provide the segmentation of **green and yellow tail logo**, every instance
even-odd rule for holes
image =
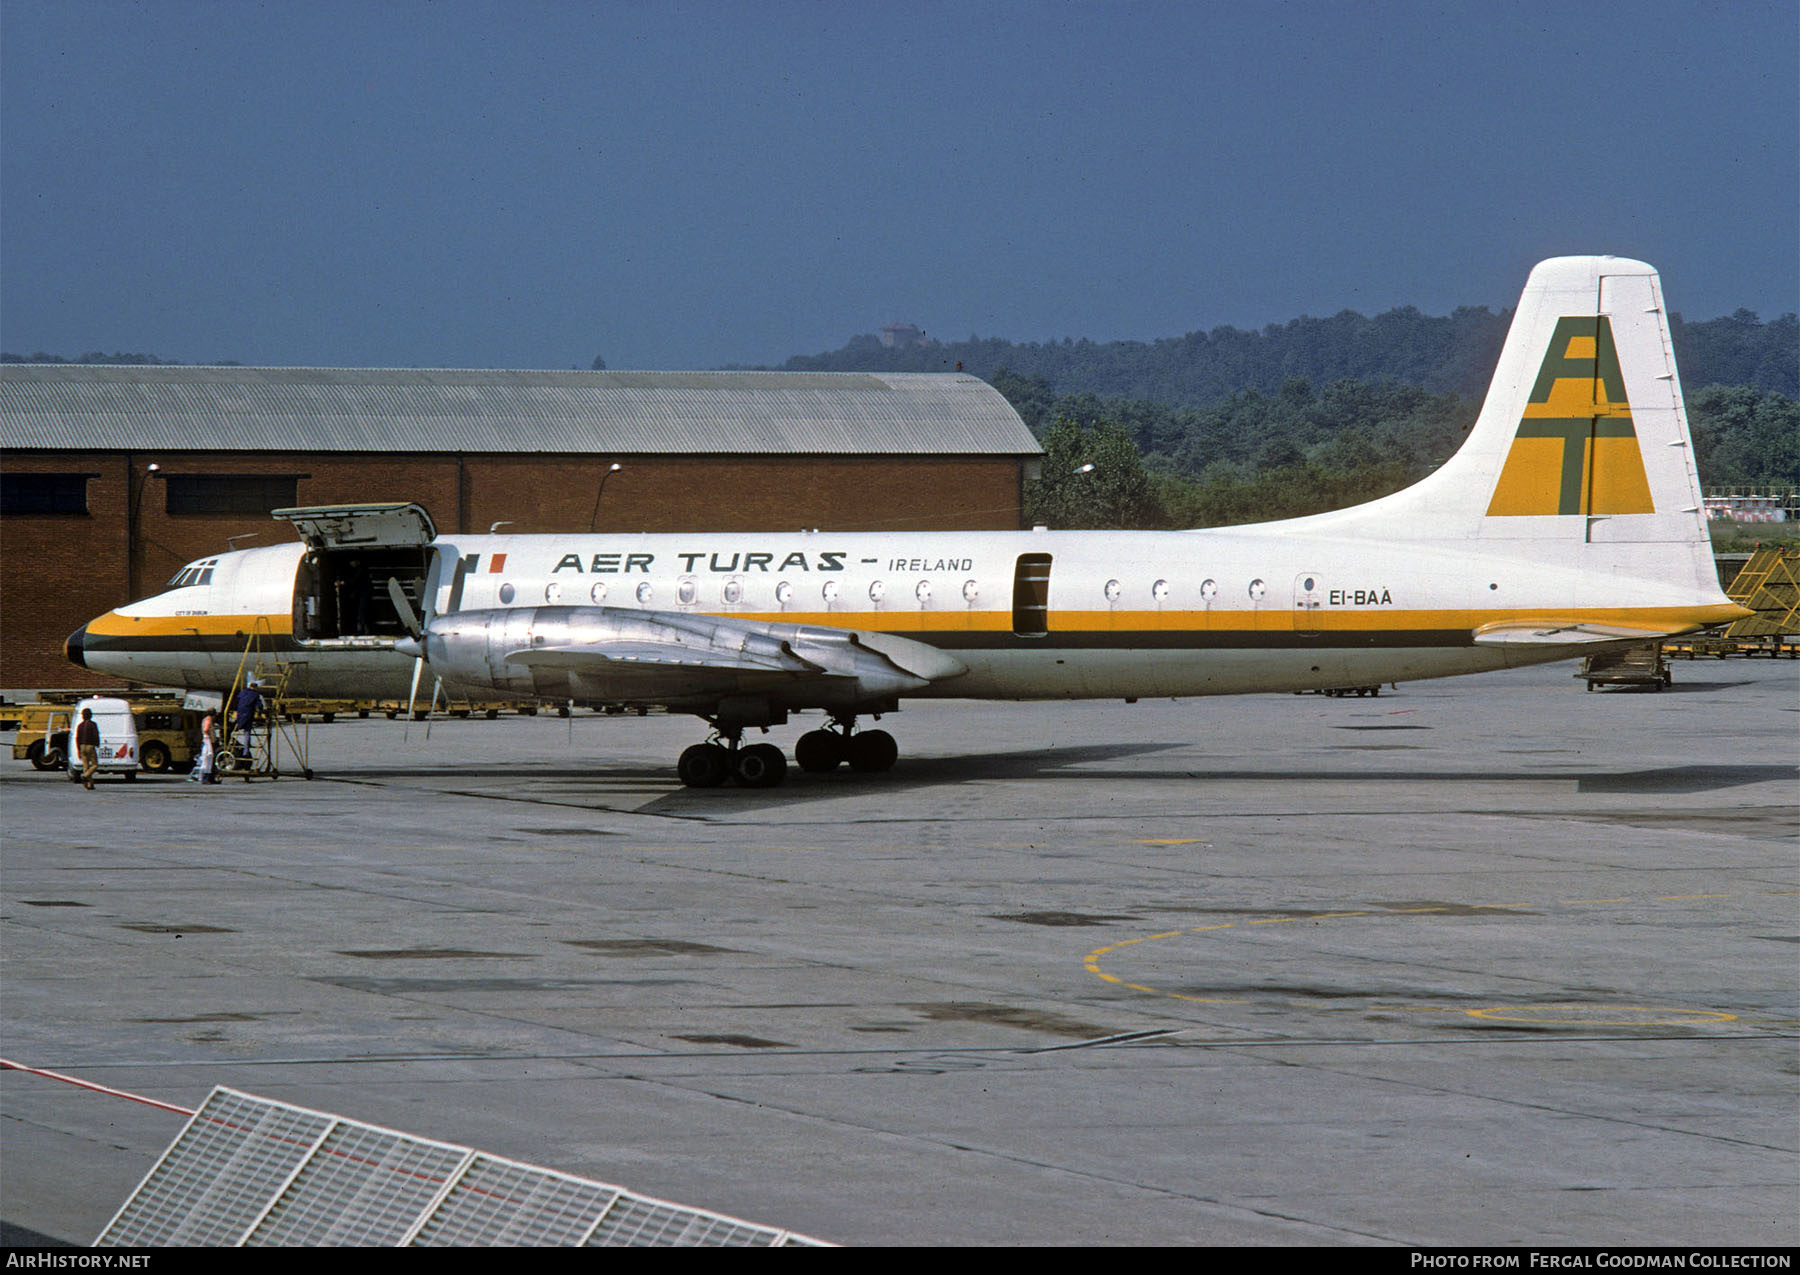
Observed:
[[[1608,318],[1603,316],[1562,317],[1558,322],[1487,512],[1489,516],[1554,515],[1611,515],[1655,512]]]

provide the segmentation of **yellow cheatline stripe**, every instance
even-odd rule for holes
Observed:
[[[88,623],[87,632],[95,637],[159,637],[198,634],[208,636],[260,633],[281,636],[291,636],[291,614],[261,615],[254,614],[158,616],[135,617],[122,615],[115,610]]]
[[[1730,604],[1694,607],[1453,610],[1397,609],[1321,610],[1303,614],[1307,632],[1470,630],[1500,622],[1573,625],[1591,621],[1642,629],[1649,636],[1733,620],[1752,613]],[[1293,632],[1297,613],[1284,605],[1255,610],[1052,611],[1051,636],[1113,632]],[[696,611],[701,614],[766,623],[802,624],[880,632],[1011,632],[1011,612],[893,611],[765,612]],[[291,637],[292,617],[290,613],[168,616],[126,616],[114,611],[90,621],[87,632],[96,637],[162,637],[198,633],[203,636],[247,634],[253,631]]]

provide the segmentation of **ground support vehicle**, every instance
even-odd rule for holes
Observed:
[[[1672,683],[1672,674],[1665,660],[1661,643],[1649,642],[1623,649],[1597,653],[1585,658],[1576,676],[1585,680],[1587,690],[1592,691],[1599,685],[1644,685],[1658,691]]]
[[[134,720],[136,766],[151,773],[190,771],[200,751],[200,713],[183,708],[179,694],[134,692],[120,697],[104,697],[108,703],[125,703]],[[43,692],[41,702],[12,706],[8,716],[16,712],[18,725],[13,745],[14,760],[28,760],[38,770],[65,769],[70,751],[71,722],[78,721],[80,705],[100,702],[88,692]]]

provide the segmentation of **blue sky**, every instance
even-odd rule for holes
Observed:
[[[0,10],[0,348],[74,355],[93,348],[255,364],[514,367],[707,368],[818,352],[897,320],[942,336],[1150,338],[1358,309],[1512,305],[1533,262],[1563,252],[1613,252],[1659,267],[1672,308],[1695,320],[1749,307],[1768,317],[1800,307],[1800,8],[1790,0],[1677,3],[1048,3],[533,3],[240,3],[7,0]]]

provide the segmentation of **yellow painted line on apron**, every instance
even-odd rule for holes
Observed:
[[[1723,1010],[1673,1007],[1605,1006],[1592,1003],[1564,1002],[1533,1006],[1492,1006],[1473,1010],[1455,1006],[1366,1004],[1355,1006],[1291,999],[1283,1003],[1291,1006],[1336,1012],[1461,1014],[1489,1021],[1537,1023],[1568,1026],[1688,1026],[1738,1021],[1738,1016]],[[1138,944],[1233,928],[1291,923],[1295,921],[1440,914],[1452,911],[1450,906],[1433,906],[1420,908],[1345,911],[1221,923],[1160,932],[1127,939],[1091,950],[1083,959],[1084,968],[1103,981],[1156,996],[1200,1004],[1252,1004],[1248,998],[1202,997],[1131,983],[1100,968],[1102,959]],[[1653,903],[1731,898],[1732,894],[1654,896]],[[1629,896],[1616,898],[1560,901],[1561,906],[1632,902]],[[1528,903],[1470,904],[1471,909],[1522,909],[1534,906]],[[1772,895],[1800,894],[1796,891],[1766,891]],[[1575,1013],[1598,1016],[1576,1018]]]

